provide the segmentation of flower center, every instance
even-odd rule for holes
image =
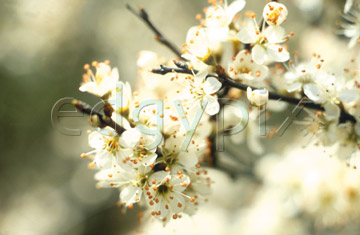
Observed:
[[[158,189],[158,193],[163,195],[167,194],[168,190],[169,192],[169,187],[167,185],[163,184],[159,186]]]
[[[105,149],[110,152],[110,153],[115,154],[119,148],[119,142],[118,144],[119,137],[117,136],[113,138],[111,138],[105,141]]]

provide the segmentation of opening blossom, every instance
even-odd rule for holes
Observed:
[[[188,77],[189,86],[185,89],[184,93],[184,97],[190,107],[201,105],[202,109],[202,102],[206,100],[207,104],[205,108],[205,112],[210,115],[214,115],[219,112],[220,106],[217,99],[216,92],[221,88],[222,84],[216,78],[212,77],[207,77],[206,73],[198,74]]]
[[[205,21],[204,26],[205,24],[205,30],[208,36],[212,42],[219,42],[227,40],[232,35],[229,35],[230,31],[229,26],[232,22],[236,14],[242,10],[246,4],[245,0],[234,0],[229,6],[226,0],[223,5],[214,3],[214,6],[211,6],[206,9]]]
[[[286,19],[288,14],[288,10],[287,9],[283,4],[275,2],[269,2],[265,7],[263,12],[263,16],[265,20],[269,25],[273,26],[277,26],[283,23]]]
[[[253,60],[258,64],[263,64],[268,61],[283,62],[287,61],[289,58],[289,52],[279,44],[289,40],[289,36],[285,36],[285,30],[279,25],[285,20],[286,14],[281,13],[287,11],[285,5],[281,12],[278,8],[279,13],[270,12],[270,13],[267,12],[268,6],[265,6],[264,14],[270,14],[267,17],[268,21],[272,23],[267,28],[263,27],[260,29],[258,24],[255,18],[257,16],[253,13],[248,15],[244,23],[244,26],[237,35],[240,42],[253,45],[252,52],[251,50]]]
[[[99,97],[103,97],[108,94],[114,90],[119,79],[118,69],[116,68],[111,69],[110,62],[106,61],[103,63],[93,62],[92,65],[96,68],[96,72],[94,75],[90,67],[87,63],[83,68],[87,71],[83,76],[83,82],[79,89],[81,91],[90,93]]]
[[[251,104],[258,106],[260,106],[264,105],[268,102],[269,98],[269,94],[268,90],[264,88],[265,89],[260,89],[252,90],[251,87],[248,87],[247,90],[247,97]]]

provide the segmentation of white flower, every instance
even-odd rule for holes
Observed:
[[[329,226],[347,223],[348,219],[358,219],[358,211],[360,191],[359,190],[360,182],[359,171],[351,170],[346,167],[346,164],[338,159],[328,157],[329,153],[318,147],[296,148],[290,146],[286,156],[283,159],[278,156],[268,157],[264,158],[259,164],[258,171],[262,173],[265,184],[274,188],[278,192],[284,192],[283,197],[284,202],[288,201],[295,211],[301,213],[305,212],[324,226]]]
[[[230,36],[229,33],[229,25],[232,21],[235,15],[243,9],[246,3],[245,0],[235,0],[228,6],[226,0],[224,6],[218,4],[215,6],[211,6],[206,9],[205,24],[206,28],[205,30],[207,34],[209,39],[213,45],[218,42],[224,41],[228,40]]]
[[[185,138],[185,132],[179,132],[167,138],[162,146],[160,146],[161,157],[157,161],[157,163],[162,163],[173,173],[186,171],[187,172],[193,171],[199,159],[205,152],[207,146],[205,138],[197,138],[195,133],[193,137],[186,150],[186,151],[181,149]]]
[[[193,26],[195,27],[190,28],[187,34],[186,41],[186,42],[183,46],[184,48],[182,57],[191,61],[197,59],[207,64],[212,64],[214,63],[210,48],[211,48],[209,40],[207,35],[203,28],[202,28],[198,26]]]
[[[256,78],[260,80],[264,79],[267,76],[268,72],[268,67],[264,65],[255,64],[250,53],[246,50],[241,50],[236,56],[233,61],[229,64],[228,69],[228,73],[231,78],[235,79],[239,79],[252,80]]]
[[[289,71],[284,74],[285,78],[287,85],[286,91],[290,92],[294,92],[298,91],[307,90],[308,88],[308,84],[313,84],[318,76],[324,76],[322,71],[321,68],[321,61],[318,61],[317,57],[316,56],[309,62],[305,63],[301,63],[294,67],[293,65],[289,63],[290,67]]]
[[[283,23],[285,21],[288,14],[288,12],[287,8],[283,4],[275,2],[269,2],[265,7],[263,11],[263,16],[266,22],[270,25],[279,25]]]
[[[319,139],[323,146],[330,146],[334,144],[337,139],[338,117],[337,109],[334,114],[320,112],[312,113],[306,109],[304,109],[309,115],[300,121],[295,121],[296,124],[304,125],[307,127],[303,129],[304,135],[310,134],[315,135]]]
[[[100,182],[97,183],[97,187],[106,187],[119,188],[121,189],[120,196],[120,203],[125,206],[128,207],[135,203],[141,201],[143,195],[143,191],[146,186],[148,186],[148,179],[151,172],[151,168],[149,167],[140,166],[136,169],[132,169],[126,171],[115,165],[115,166],[109,169],[101,170],[95,175],[95,179]]]
[[[246,3],[245,0],[235,0],[228,6],[226,0],[223,8],[219,3],[215,6],[207,7],[206,12],[205,26],[212,28],[221,28],[228,27],[235,15],[243,9]]]
[[[111,167],[112,163],[118,160],[131,153],[129,149],[125,147],[124,143],[120,141],[120,136],[110,128],[106,128],[101,132],[94,131],[89,134],[89,143],[90,147],[94,148],[94,150],[82,155],[82,156],[95,154],[94,159],[90,166],[92,167],[96,166],[100,168],[107,168]]]
[[[280,44],[281,43],[288,40],[289,36],[285,37],[285,33],[284,29],[280,26],[270,26],[264,29],[261,32],[254,15],[252,18],[247,18],[244,23],[246,24],[244,26],[237,35],[240,42],[247,44],[253,44],[252,53],[252,57],[254,61],[258,64],[262,64],[267,61],[286,62],[289,58],[289,52],[284,49]]]
[[[101,63],[93,62],[93,66],[96,67],[96,71],[95,76],[89,66],[90,65],[85,65],[84,68],[87,72],[83,76],[83,82],[80,87],[79,90],[83,92],[87,92],[95,95],[99,97],[103,97],[114,90],[119,79],[118,69],[116,68],[111,69],[108,62]]]
[[[152,144],[154,140],[153,136],[143,134],[135,128],[130,128],[123,133],[120,140],[122,144],[128,148],[129,150],[127,155],[122,155],[122,158],[119,158],[118,164],[123,168],[126,169],[136,168],[140,166],[140,165],[149,166],[154,163],[157,157],[156,148],[152,149],[147,149],[146,146]]]
[[[190,184],[190,178],[183,174],[174,175],[170,175],[164,171],[158,171],[151,175],[150,179],[149,177],[150,187],[146,191],[146,196],[147,204],[150,206],[151,214],[164,221],[164,222],[168,222],[172,218],[176,219],[178,214],[184,211],[185,207],[186,200],[194,201],[194,199],[184,194],[183,192]]]
[[[317,103],[321,103],[324,107],[326,112],[326,119],[330,120],[338,118],[340,114],[340,109],[338,105],[341,102],[345,103],[349,103],[353,102],[357,100],[359,96],[357,89],[350,89],[346,88],[346,82],[343,77],[336,77],[333,75],[325,74],[325,76],[318,76],[315,83],[308,84],[304,92],[307,97]]]
[[[219,82],[217,78],[211,77],[206,78],[207,74],[202,72],[202,74],[198,73],[192,77],[189,76],[188,83],[189,81],[189,85],[184,91],[184,96],[183,100],[187,100],[192,107],[200,105],[202,108],[202,102],[206,100],[207,104],[205,110],[206,113],[210,115],[214,115],[219,112],[220,107],[217,98],[216,94],[222,86],[221,82]]]
[[[258,106],[261,106],[267,103],[269,99],[269,95],[268,90],[264,88],[265,89],[257,89],[253,91],[250,86],[249,88],[248,86],[247,91],[247,96],[248,100],[252,103],[251,104]]]

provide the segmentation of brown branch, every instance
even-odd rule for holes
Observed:
[[[155,35],[155,39],[167,47],[175,54],[180,58],[181,56],[181,51],[163,35],[154,25],[150,20],[148,15],[146,11],[143,8],[139,7],[139,11],[137,11],[134,9],[128,4],[126,4],[127,9],[133,13],[135,15],[144,21],[147,26],[152,30]]]
[[[107,126],[111,127],[113,129],[120,135],[125,131],[126,131],[126,129],[118,124],[114,121],[113,122],[112,118],[105,115],[101,114],[96,111],[88,104],[82,101],[77,100],[73,100],[72,102],[73,106],[81,112],[86,114],[90,115],[90,118],[93,118],[94,115],[97,116],[97,117],[99,121],[98,125],[100,128],[104,128]]]
[[[306,98],[300,99],[289,97],[273,92],[269,91],[269,100],[277,100],[286,102],[295,105],[301,105],[307,108],[324,111],[324,108],[319,104],[313,102]],[[249,86],[253,90],[259,88],[240,83],[232,79],[227,76],[222,68],[218,66],[216,69],[217,71],[217,75],[209,74],[208,77],[214,77],[218,79],[222,82],[223,87],[231,87],[246,91]],[[174,72],[188,74],[195,74],[199,71],[195,70],[190,70],[185,63],[181,62],[175,62],[176,68],[174,68],[162,65],[158,68],[150,70],[154,73],[163,75],[165,74]],[[339,121],[342,123],[349,121],[356,124],[356,119],[351,115],[342,110]]]

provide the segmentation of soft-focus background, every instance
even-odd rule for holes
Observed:
[[[2,101],[0,115],[1,126],[0,143],[0,235],[27,234],[122,234],[136,230],[138,207],[123,216],[121,208],[115,207],[118,197],[118,191],[111,189],[96,189],[92,171],[87,168],[88,162],[80,158],[80,153],[88,151],[86,131],[88,122],[85,117],[59,119],[63,125],[83,130],[81,136],[66,136],[55,130],[51,123],[51,111],[54,104],[63,97],[75,97],[94,104],[98,101],[93,98],[78,91],[84,64],[95,60],[102,61],[109,58],[112,65],[119,68],[120,78],[133,84],[137,76],[136,57],[140,50],[153,50],[161,55],[171,57],[172,53],[156,42],[152,33],[143,23],[125,8],[125,4],[129,3],[133,6],[142,5],[148,12],[154,23],[174,42],[179,46],[184,42],[188,28],[196,24],[195,15],[202,12],[202,8],[208,5],[206,0],[157,0],[153,1],[137,0],[109,0],[105,1],[91,0],[0,0],[0,71],[1,91],[0,96]],[[317,47],[325,53],[334,53],[319,40],[334,32],[343,1],[288,1],[289,19],[285,26],[290,31],[295,32],[296,36],[291,45],[310,53]],[[256,12],[260,15],[266,0],[250,0],[245,8]],[[241,183],[237,189],[229,192],[235,199],[238,195],[251,194],[252,186],[242,189],[245,183]],[[224,210],[231,209],[232,204],[214,204],[211,213],[217,213],[220,219]],[[237,184],[225,175],[216,178],[230,189]],[[278,146],[284,146],[280,139],[271,142],[273,152]],[[307,3],[312,11],[301,11],[297,6],[306,7]],[[323,4],[329,2],[326,12],[322,12]],[[310,37],[321,38],[316,42]],[[192,226],[190,221],[185,226]],[[320,24],[323,30],[317,29]]]

